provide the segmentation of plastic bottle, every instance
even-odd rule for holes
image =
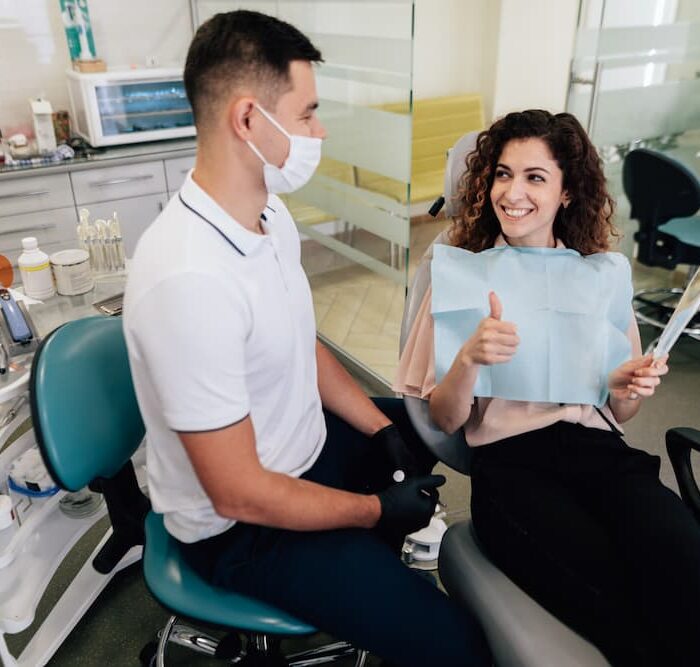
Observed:
[[[55,290],[48,255],[40,250],[35,236],[22,239],[23,253],[17,258],[25,293],[29,297],[41,300],[51,297],[55,294]]]

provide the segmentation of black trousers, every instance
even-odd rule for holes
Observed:
[[[472,476],[472,514],[476,535],[491,559],[519,586],[555,615],[597,645],[614,666],[700,666],[700,527],[681,500],[658,480],[659,458],[629,447],[619,435],[561,421],[549,427],[474,449]]]
[[[215,584],[272,604],[334,636],[348,641],[401,667],[490,665],[489,652],[483,633],[475,619],[422,577],[402,564],[397,553],[395,536],[380,535],[375,531],[357,529],[299,532],[238,523],[224,534],[182,547],[189,563]],[[372,450],[368,439],[334,416],[326,414],[328,436],[322,453],[314,466],[302,477],[331,487],[362,492],[377,481],[368,482],[368,471],[387,468]],[[420,444],[410,425],[401,400],[395,399],[377,399],[377,404],[399,427],[404,437],[412,443],[427,469],[431,469],[435,461]],[[384,487],[391,472],[384,469]]]

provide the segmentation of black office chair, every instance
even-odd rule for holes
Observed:
[[[639,221],[639,230],[633,235],[638,244],[637,260],[648,267],[660,267],[672,270],[679,264],[700,265],[700,216],[695,215],[700,208],[700,183],[696,175],[682,163],[666,154],[647,149],[636,149],[626,155],[623,166],[623,187],[631,206],[630,218]],[[660,329],[665,328],[683,288],[653,288],[638,290],[634,296],[634,309],[637,321]],[[696,317],[683,332],[700,341],[700,317]]]
[[[696,519],[700,522],[700,492],[697,482],[694,477],[691,462],[691,451],[700,452],[700,431],[693,428],[677,428],[669,430],[666,434],[666,447],[679,487],[680,495],[689,507]]]

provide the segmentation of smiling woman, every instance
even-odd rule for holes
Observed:
[[[546,609],[598,646],[614,666],[700,665],[697,619],[700,612],[700,531],[687,506],[658,480],[659,459],[624,442],[620,425],[633,417],[667,372],[666,359],[642,356],[639,332],[631,308],[632,285],[629,261],[619,253],[607,252],[615,230],[610,221],[613,208],[597,152],[574,116],[533,110],[506,115],[478,136],[476,150],[468,156],[461,192],[463,211],[450,228],[450,246],[435,246],[431,268],[432,282],[406,341],[394,390],[429,400],[430,418],[446,433],[462,428],[471,452],[473,528],[489,559]]]
[[[610,238],[619,235],[611,222],[615,204],[607,191],[600,158],[577,119],[569,113],[552,114],[541,110],[530,110],[519,113],[512,113],[497,121],[477,138],[477,150],[470,154],[460,193],[463,212],[449,232],[452,244],[476,252],[492,247],[501,232],[515,245],[523,245],[522,239],[535,229],[549,228],[553,235],[542,240],[539,235],[533,239],[539,247],[553,247],[553,237],[560,239],[564,245],[585,255],[608,250],[610,246]]]

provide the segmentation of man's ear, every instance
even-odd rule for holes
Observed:
[[[251,137],[251,119],[255,106],[254,98],[245,96],[233,98],[230,102],[227,111],[228,124],[238,138],[243,141],[248,141]]]

